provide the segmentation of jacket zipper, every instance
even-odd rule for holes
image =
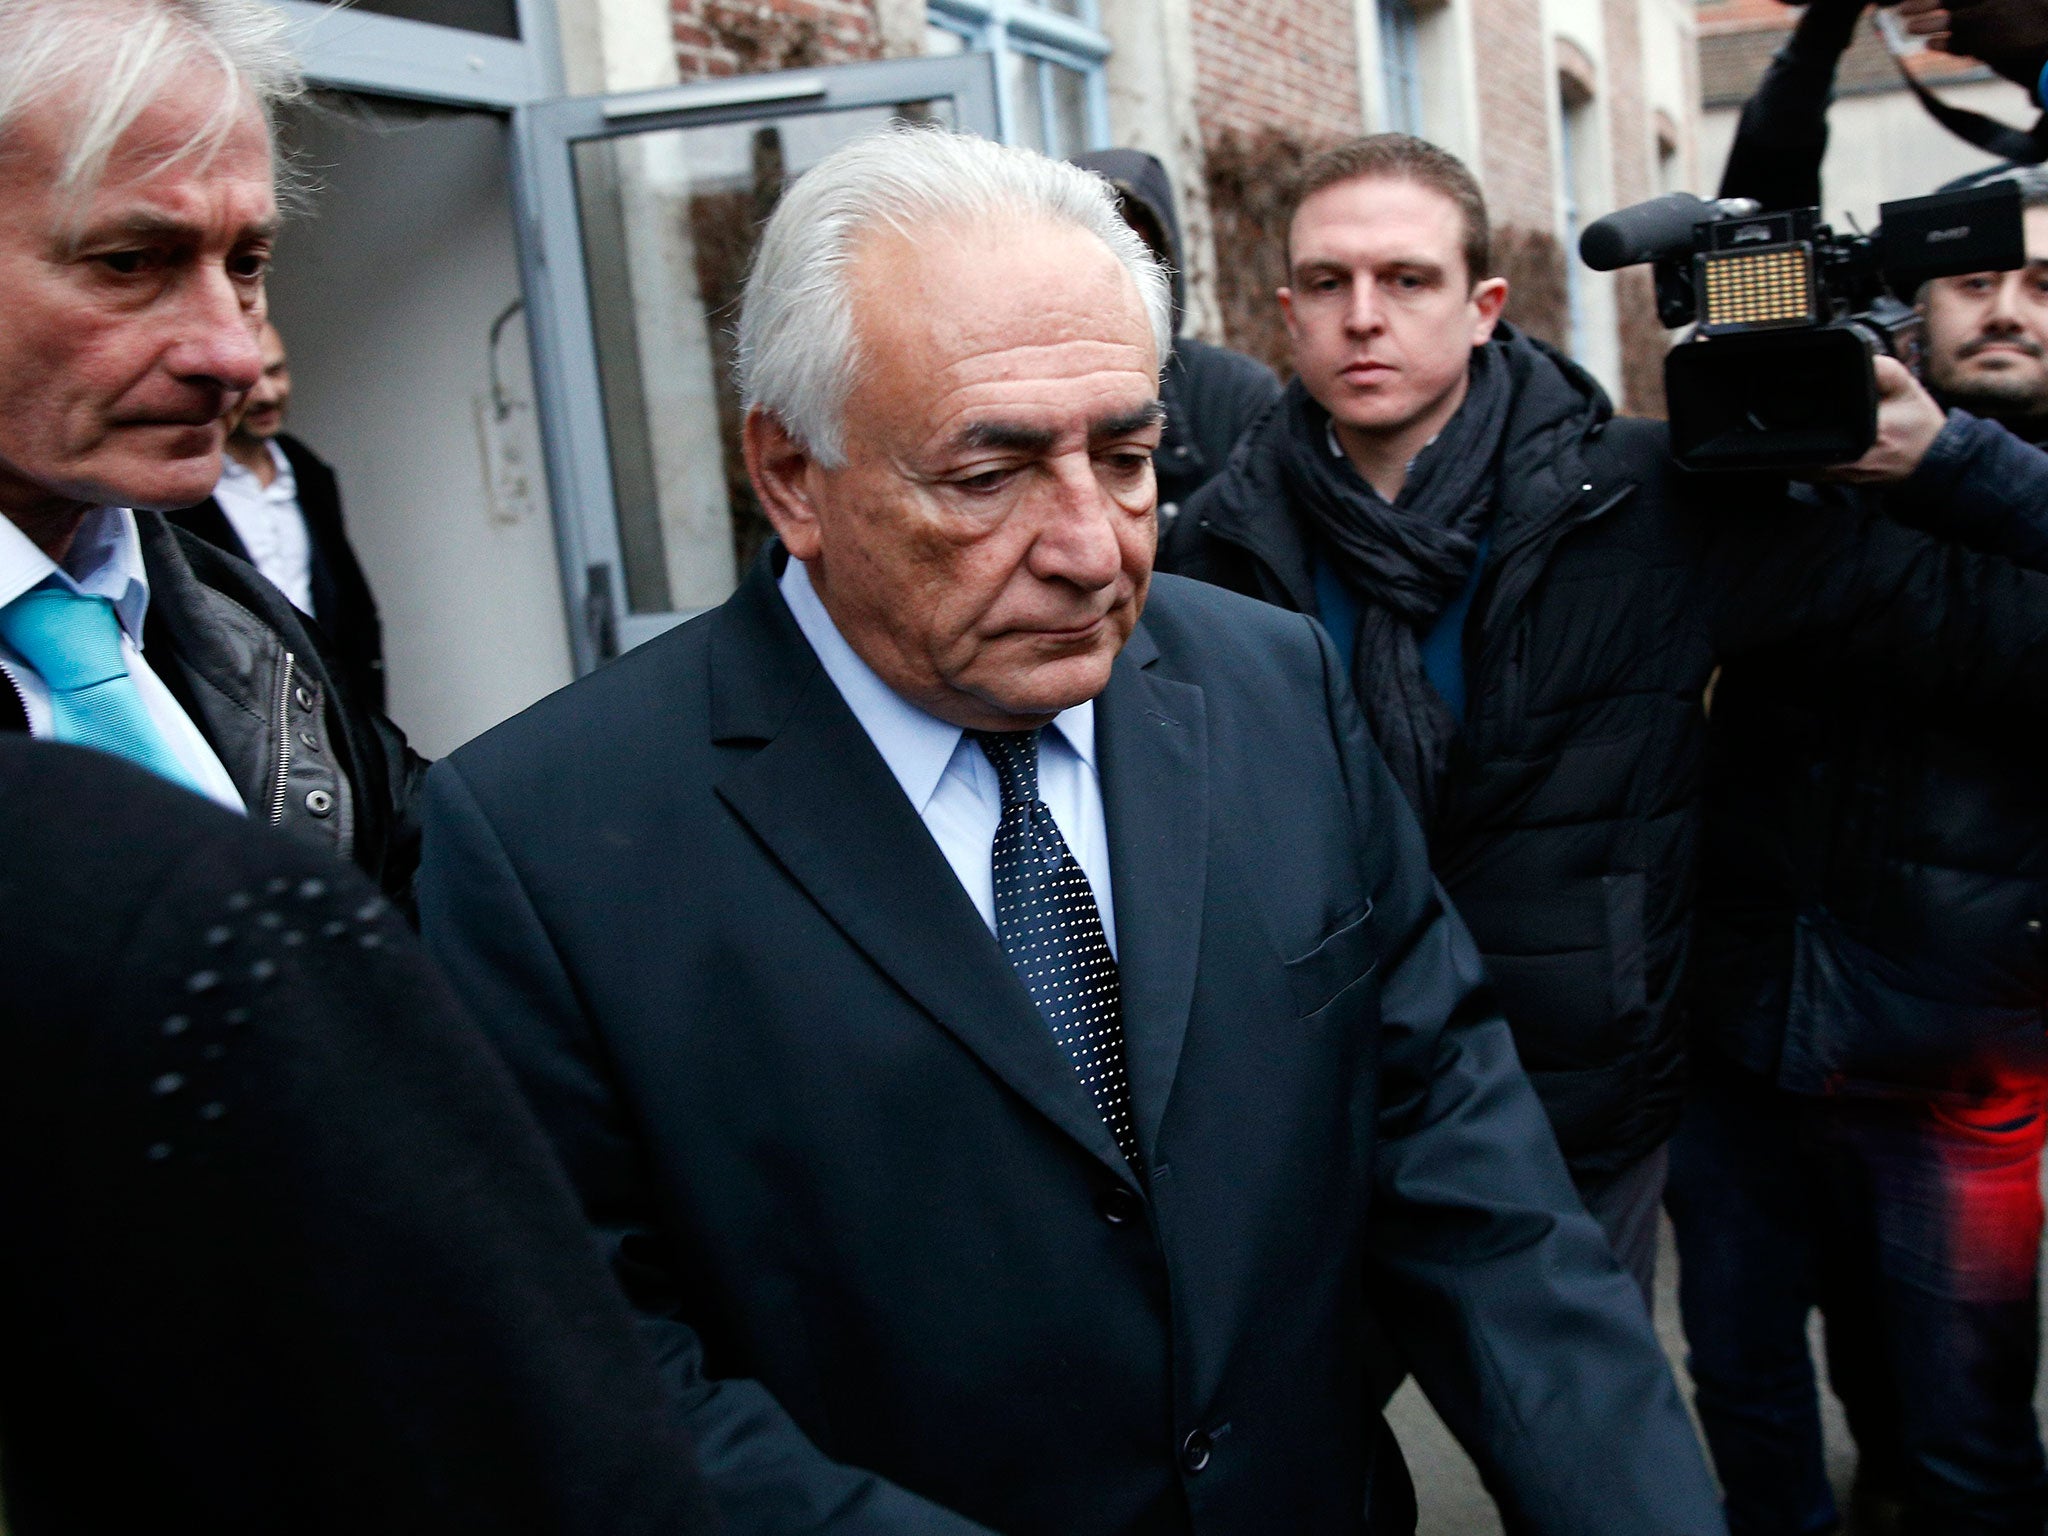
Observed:
[[[1501,675],[1514,678],[1517,693],[1499,713],[1507,718],[1519,719],[1522,711],[1521,687],[1527,678],[1523,631],[1511,621],[1538,584],[1564,540],[1612,511],[1638,489],[1633,482],[1619,485],[1594,506],[1560,518],[1540,538],[1533,569],[1512,593],[1512,601],[1503,608],[1499,602],[1499,566],[1491,589],[1479,594],[1487,600],[1481,613],[1480,636],[1482,643],[1479,655],[1465,655],[1468,702],[1467,731],[1460,734],[1468,741],[1476,713],[1469,703],[1485,694],[1498,699],[1499,694],[1490,692]],[[1513,655],[1502,652],[1501,644],[1512,640]],[[1572,500],[1584,499],[1592,488],[1588,484]]]
[[[286,649],[280,675],[275,723],[277,731],[277,755],[276,778],[270,811],[270,825],[280,825],[284,814],[290,758],[289,710],[295,665],[295,655]]]
[[[0,681],[5,681],[9,690],[13,695],[19,707],[25,733],[29,728],[29,713],[25,694],[19,684],[6,668],[0,666]]]

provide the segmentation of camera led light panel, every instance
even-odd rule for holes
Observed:
[[[1742,329],[1808,324],[1815,320],[1810,249],[1802,243],[1768,250],[1704,254],[1699,259],[1700,320],[1703,330]]]

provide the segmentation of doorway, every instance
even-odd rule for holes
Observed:
[[[503,115],[325,92],[288,115],[280,133],[305,187],[305,210],[286,224],[271,285],[272,312],[289,349],[295,381],[289,428],[337,470],[349,532],[379,602],[384,626],[390,713],[424,754],[439,756],[571,679],[571,661],[535,407],[510,188],[509,127]]]

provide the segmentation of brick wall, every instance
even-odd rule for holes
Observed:
[[[1540,61],[1546,58],[1540,0],[1484,0],[1483,16],[1475,29],[1480,40],[1475,61],[1481,150],[1479,174],[1495,224],[1539,231],[1554,230],[1549,100],[1555,86]]]
[[[873,0],[672,0],[673,35],[681,78],[686,81],[713,76],[751,73],[875,59],[882,55],[882,40]]]
[[[1361,134],[1365,126],[1358,74],[1358,47],[1351,0],[1193,0],[1191,17],[1196,69],[1196,113],[1204,138],[1205,176],[1214,223],[1218,297],[1227,343],[1285,369],[1287,349],[1272,294],[1284,279],[1280,219],[1292,175],[1307,156],[1332,143]]]
[[[1643,85],[1643,48],[1637,0],[1602,0],[1606,55],[1605,103],[1615,205],[1624,208],[1655,194],[1655,138]],[[1647,271],[1632,268],[1619,276],[1616,291],[1621,369],[1621,409],[1634,414],[1664,415],[1663,361],[1668,339],[1656,316],[1653,284]]]
[[[1485,192],[1494,227],[1495,269],[1511,283],[1506,319],[1543,339],[1562,345],[1568,330],[1564,252],[1555,237],[1550,99],[1557,87],[1546,69],[1541,0],[1479,0],[1478,35],[1482,41],[1474,58],[1481,150],[1475,170]]]
[[[1350,0],[1195,0],[1191,14],[1197,77],[1196,111],[1208,137],[1230,129],[1245,135],[1270,130],[1318,141],[1358,134],[1364,129],[1358,77],[1358,48]]]

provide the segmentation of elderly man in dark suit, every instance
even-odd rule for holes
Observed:
[[[1101,1534],[1402,1531],[1415,1515],[1400,1456],[1368,1400],[1367,1322],[1389,1328],[1520,1531],[1707,1534],[1722,1527],[1702,1458],[1637,1294],[1584,1212],[1401,795],[1365,734],[1330,642],[1309,620],[1151,573],[1158,366],[1169,340],[1167,282],[1096,180],[1036,154],[912,128],[849,145],[798,180],[768,226],[740,319],[748,469],[780,537],[729,602],[470,744],[430,776],[421,899],[428,944],[503,1050],[552,1135],[669,1375],[726,1518],[740,1531]]]

